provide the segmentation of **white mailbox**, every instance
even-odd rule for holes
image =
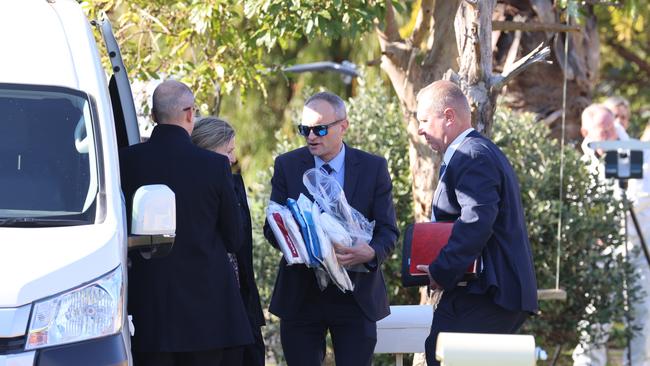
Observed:
[[[420,353],[425,351],[424,344],[426,338],[429,334],[433,315],[433,309],[431,305],[398,305],[390,307],[391,313],[389,316],[377,322],[377,342],[374,353],[393,353],[397,354],[410,353]]]

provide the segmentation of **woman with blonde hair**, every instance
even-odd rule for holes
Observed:
[[[229,253],[240,289],[241,295],[249,317],[250,324],[255,340],[254,344],[224,351],[223,365],[241,365],[250,366],[265,365],[265,351],[261,328],[265,323],[253,270],[252,253],[252,227],[250,213],[247,201],[246,192],[241,174],[233,174],[235,192],[237,196],[244,230],[243,237],[243,242],[239,251],[235,253]],[[235,151],[235,131],[229,123],[222,119],[214,117],[205,117],[196,122],[191,137],[193,142],[200,147],[227,156],[230,162],[231,166],[236,163]]]

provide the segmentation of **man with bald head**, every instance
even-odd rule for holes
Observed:
[[[629,117],[625,100],[620,98],[610,98],[603,104],[592,104],[585,109],[581,116],[581,133],[583,137],[582,148],[584,154],[581,160],[585,162],[590,172],[601,182],[608,182],[605,186],[613,190],[615,198],[621,199],[623,191],[616,181],[605,177],[604,156],[606,152],[601,149],[595,150],[588,146],[591,142],[601,141],[628,140],[627,134],[620,135],[622,126],[626,126]],[[573,366],[603,366],[608,363],[607,344],[612,328],[612,323],[594,324],[589,325],[592,329],[597,331],[597,338],[591,339],[583,329],[581,337],[587,341],[578,344],[572,354]],[[649,317],[648,307],[649,299],[641,298],[636,302],[631,304],[631,310],[634,316],[634,326],[644,331],[635,334],[632,340],[630,355],[633,365],[650,365],[650,336],[650,325],[646,324]],[[638,201],[634,203],[638,217],[648,218],[648,212],[647,189],[644,180],[632,179],[626,191],[629,199]],[[636,255],[630,249],[629,263],[636,267],[641,279],[650,278],[645,258]],[[628,226],[628,239],[630,247],[639,246],[637,230],[633,225]],[[637,282],[644,292],[648,292],[647,281],[642,280]],[[623,363],[626,363],[628,353],[624,352]],[[617,105],[626,109],[622,111],[616,109]],[[621,246],[620,251],[625,251]]]
[[[595,165],[594,172],[600,164],[598,159],[605,153],[601,150],[595,151],[588,146],[589,143],[597,141],[611,141],[619,139],[615,125],[615,118],[613,112],[605,106],[601,104],[591,104],[581,113],[581,133],[583,137],[583,141],[581,145],[584,154],[590,158]]]
[[[347,271],[354,285],[354,291],[343,293],[333,284],[320,291],[313,270],[303,265],[288,266],[284,258],[280,260],[276,282],[269,311],[281,318],[281,339],[284,355],[288,365],[304,366],[321,365],[325,356],[327,330],[331,335],[337,366],[357,366],[370,365],[376,341],[376,321],[389,315],[389,307],[381,265],[394,248],[398,233],[392,198],[392,185],[385,159],[353,148],[342,142],[349,125],[344,102],[337,95],[327,92],[321,92],[310,97],[304,105],[299,133],[305,138],[306,146],[279,156],[275,159],[274,174],[272,180],[271,200],[284,205],[288,198],[297,199],[301,193],[313,200],[302,181],[305,170],[313,168],[320,169],[335,178],[343,189],[348,203],[371,221],[375,221],[373,236],[369,243],[360,243],[351,248],[336,246],[336,254],[340,265],[362,267],[364,271]],[[265,236],[273,246],[278,247],[273,234],[267,223],[265,227]]]
[[[128,147],[120,151],[122,187],[127,205],[130,209],[134,192],[141,186],[151,184],[165,184],[175,193],[177,218],[175,243],[168,256],[151,258],[138,252],[130,253],[128,306],[135,328],[132,347],[135,366],[212,366],[221,364],[223,350],[252,343],[253,339],[246,312],[227,253],[236,252],[242,242],[242,226],[235,193],[228,158],[223,155],[196,147],[189,138],[194,126],[194,95],[187,86],[177,81],[166,80],[156,88],[153,95],[152,117],[157,124],[147,142]]]
[[[509,162],[498,147],[471,127],[471,112],[467,99],[459,87],[448,81],[437,81],[422,89],[417,96],[418,133],[424,136],[431,148],[443,156],[438,183],[433,200],[432,221],[453,222],[452,233],[447,244],[436,259],[429,265],[417,266],[428,273],[431,288],[445,290],[435,311],[430,334],[425,343],[427,365],[440,365],[435,356],[436,343],[439,332],[498,333],[515,333],[529,316],[538,310],[536,281],[531,250],[526,227],[517,178]],[[467,280],[463,277],[467,268],[478,258],[480,270],[475,279]]]

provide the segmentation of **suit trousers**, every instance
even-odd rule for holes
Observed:
[[[226,366],[222,363],[223,349],[213,349],[213,350],[189,352],[133,352],[134,366],[222,366]]]
[[[309,297],[299,312],[289,319],[281,319],[281,341],[285,358],[288,366],[320,366],[324,361],[326,349],[326,334],[329,329],[334,349],[335,362],[336,366],[370,366],[377,338],[376,322],[369,320],[364,314],[351,293],[343,293],[333,285],[329,285],[322,293]]]
[[[224,353],[222,363],[225,366],[265,366],[265,347],[260,327],[256,326],[252,329],[255,343],[244,346],[224,349]]]
[[[495,304],[489,294],[469,294],[466,287],[457,287],[450,291],[445,291],[434,313],[430,334],[425,341],[426,358],[428,366],[439,366],[440,362],[436,360],[435,353],[438,334],[443,332],[511,334],[517,331],[528,317],[528,313],[520,311],[509,311]]]

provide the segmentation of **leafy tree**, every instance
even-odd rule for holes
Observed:
[[[291,75],[282,73],[281,68],[289,64],[322,60],[343,61],[366,49],[361,34],[372,27],[371,19],[381,11],[381,7],[364,10],[364,2],[298,2],[275,4],[269,1],[249,1],[245,2],[212,0],[206,1],[85,0],[81,3],[91,19],[99,17],[100,12],[105,11],[112,23],[132,80],[153,80],[171,76],[188,84],[195,92],[202,115],[221,115],[230,121],[238,131],[238,150],[242,170],[255,172],[271,163],[268,153],[276,142],[273,133],[285,123],[287,103],[305,85],[321,85],[342,95],[351,95],[352,88],[343,86],[339,78],[328,74]],[[294,12],[274,18],[266,17],[260,12],[284,9]],[[305,29],[311,18],[313,30],[298,34],[294,21],[298,18]],[[326,25],[331,19],[323,18],[327,13],[336,15],[337,25]],[[342,12],[351,13],[342,20],[337,19]],[[269,29],[278,34],[271,36],[264,36]],[[332,38],[315,37],[322,32]]]
[[[631,118],[629,130],[630,136],[639,137],[643,131],[650,116],[650,110],[647,106],[650,101],[650,64],[647,60],[650,53],[650,39],[646,31],[650,17],[650,3],[646,0],[623,1],[605,6],[599,7],[597,12],[601,42],[601,83],[596,91],[598,96],[606,97],[612,95],[619,95],[627,98],[631,103]]]

